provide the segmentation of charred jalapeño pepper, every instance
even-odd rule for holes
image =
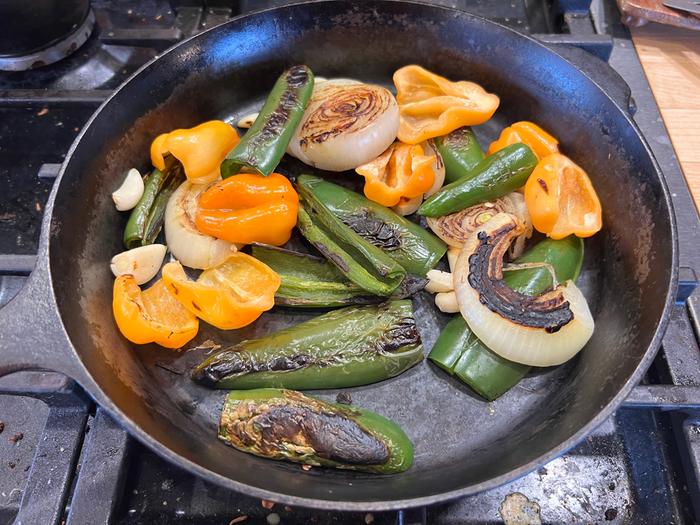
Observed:
[[[244,341],[214,353],[192,371],[192,378],[196,381],[215,388],[243,389],[269,387],[302,389],[340,388],[374,383],[400,374],[423,359],[421,340],[417,330],[410,300],[389,301],[380,305],[352,306],[329,312],[318,317],[259,339]]]
[[[222,163],[220,168],[222,177],[226,178],[237,173],[243,168],[248,168],[266,176],[273,172],[284,154],[293,134],[303,115],[313,90],[315,76],[306,65],[297,65],[287,70],[279,77],[254,123]]]
[[[297,185],[305,189],[321,202],[346,225],[370,243],[384,251],[408,272],[422,277],[437,264],[446,252],[446,245],[436,236],[412,222],[398,215],[389,209],[374,202],[351,190],[311,175],[301,175],[297,181]]]
[[[539,161],[528,146],[518,143],[506,147],[485,158],[474,167],[468,176],[447,185],[427,199],[418,210],[418,214],[429,217],[437,217],[449,214],[469,207],[479,203],[495,199],[513,191],[523,186]]]
[[[296,185],[300,200],[297,226],[302,235],[348,279],[371,294],[382,296],[388,296],[397,289],[406,276],[406,270],[386,253],[363,238],[345,224],[312,192],[301,184]]]
[[[267,389],[230,392],[225,401],[219,424],[218,437],[226,443],[242,451],[270,459],[285,460],[303,464],[384,474],[403,472],[411,466],[413,459],[413,445],[398,425],[375,413],[358,408],[329,403],[291,390]]]
[[[461,315],[457,315],[443,329],[428,357],[431,361],[451,374],[456,376],[487,400],[494,400],[518,383],[530,370],[529,366],[511,362],[499,356],[487,348],[471,331]],[[559,282],[571,279],[575,281],[579,274],[583,257],[583,240],[574,236],[560,240],[544,239],[514,262],[519,263],[546,263],[552,266]],[[552,286],[552,279],[548,269],[542,267],[510,271],[504,274],[504,280],[513,290],[530,295],[538,295]]]

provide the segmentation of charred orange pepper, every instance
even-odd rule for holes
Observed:
[[[179,129],[160,135],[152,142],[150,152],[152,165],[161,171],[165,169],[164,155],[168,152],[182,163],[188,180],[193,183],[203,183],[215,181],[220,175],[220,165],[228,153],[240,140],[236,131],[229,125],[222,121],[212,120],[188,129]]]
[[[199,198],[199,208],[195,221],[198,231],[233,243],[244,244],[259,242],[279,246],[287,242],[296,223],[299,199],[297,194],[289,180],[279,173],[273,173],[268,176],[258,174],[242,173],[218,182],[206,190]]]
[[[489,155],[504,148],[509,145],[516,143],[523,143],[530,147],[538,158],[541,159],[553,153],[558,153],[558,140],[540,127],[531,122],[521,121],[513,124],[502,131],[498,139],[490,144],[487,153]]]
[[[166,289],[162,279],[146,290],[142,292],[131,275],[121,275],[115,280],[113,288],[113,314],[118,327],[122,334],[130,341],[137,344],[145,344],[153,342],[167,348],[179,348],[196,336],[199,326],[199,320],[179,303],[171,293]]]
[[[261,314],[274,306],[274,296],[281,283],[280,276],[262,262],[244,253],[236,252],[220,265],[203,271],[195,282],[188,278],[179,262],[172,262],[165,265],[162,270],[163,281],[169,290],[184,307],[199,318],[216,327],[224,330],[241,328],[255,321]]]
[[[491,118],[499,105],[499,97],[486,91],[476,83],[465,81],[453,82],[416,65],[408,65],[394,72],[393,80],[397,90],[397,100],[400,112],[400,123],[397,137],[402,143],[417,144],[428,139],[445,135],[461,127],[482,124]]]
[[[435,155],[425,155],[423,148],[419,145],[410,145],[399,142],[395,142],[383,153],[371,162],[358,167],[355,171],[365,178],[364,193],[368,199],[388,207],[396,205],[400,202],[402,198],[410,199],[420,196],[432,187],[435,177],[433,166]]]
[[[562,239],[571,234],[581,237],[590,237],[602,228],[602,211],[600,202],[591,182],[585,171],[564,155],[556,153],[544,158],[540,161],[526,182],[524,195],[526,204],[535,228],[555,240]]]

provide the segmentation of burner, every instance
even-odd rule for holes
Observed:
[[[24,71],[41,67],[54,63],[72,54],[84,44],[90,36],[95,26],[95,15],[90,9],[82,22],[69,33],[50,43],[47,47],[18,54],[6,55],[0,56],[0,70],[7,71]]]

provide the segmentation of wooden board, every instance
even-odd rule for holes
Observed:
[[[681,166],[688,182],[697,206],[700,208],[700,33],[656,24],[651,24],[641,27],[631,28],[634,43],[660,110]]]
[[[617,0],[618,5],[622,14],[623,22],[628,25],[634,27],[643,25],[649,21],[681,27],[700,30],[700,18],[688,13],[682,11],[669,8],[663,5],[662,0]]]

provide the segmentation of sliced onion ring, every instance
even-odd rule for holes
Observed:
[[[473,231],[487,222],[500,212],[510,213],[516,216],[525,228],[523,232],[512,245],[509,254],[513,258],[517,258],[523,253],[526,240],[532,236],[533,230],[532,222],[525,203],[523,195],[517,192],[513,192],[493,201],[481,203],[451,214],[437,218],[427,217],[427,223],[433,232],[450,246],[459,248],[464,244]]]
[[[453,279],[460,311],[472,331],[488,348],[506,359],[519,363],[540,367],[558,365],[570,359],[583,348],[593,334],[594,322],[584,296],[571,280],[534,298],[511,290],[503,280],[503,257],[511,242],[524,231],[524,227],[515,216],[505,213],[499,213],[486,223],[475,230],[464,245],[457,261]]]

